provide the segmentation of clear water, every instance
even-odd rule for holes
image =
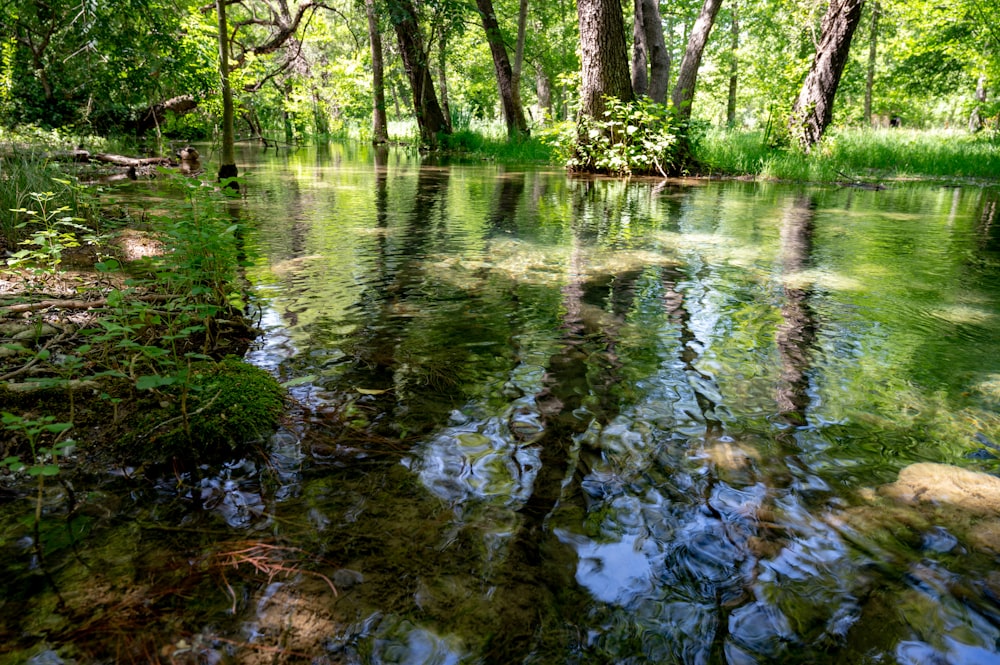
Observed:
[[[211,477],[122,492],[113,482],[96,483],[80,532],[80,555],[109,579],[100,586],[66,547],[62,578],[107,591],[93,612],[111,614],[130,590],[146,597],[145,642],[126,632],[76,633],[78,656],[109,661],[143,652],[192,662],[499,663],[1000,663],[1000,495],[989,494],[1000,466],[1000,233],[996,190],[898,184],[883,191],[751,183],[594,180],[480,164],[433,165],[408,152],[331,146],[289,155],[246,151],[240,170],[250,174],[241,215],[258,258],[249,273],[265,332],[248,358],[291,384],[296,407],[270,443],[268,464],[236,463]],[[18,598],[0,606],[6,634],[43,644],[52,599],[20,587]],[[270,543],[272,568],[219,564],[248,543]],[[914,490],[897,478],[905,468],[917,474]]]

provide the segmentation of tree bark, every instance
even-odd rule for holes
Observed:
[[[669,80],[671,61],[665,43],[661,17],[657,0],[634,0],[635,16],[633,31],[634,38],[633,61],[633,91],[638,96],[645,94],[658,103],[665,104]],[[637,55],[636,50],[641,48],[641,53]],[[649,69],[647,78],[647,64]]]
[[[220,181],[238,176],[238,170],[235,162],[234,111],[232,92],[230,82],[228,27],[226,13],[226,0],[216,0],[216,6],[218,22],[218,37],[220,62],[219,66],[223,104],[223,118],[221,156],[218,177]]]
[[[476,0],[484,30],[491,50],[498,87],[508,132],[508,138],[512,140],[523,136],[527,136],[529,132],[520,99],[519,90],[515,86],[510,62],[491,0]]]
[[[378,25],[378,19],[375,11],[374,0],[365,0],[372,64],[373,100],[373,144],[382,144],[388,142],[387,118],[384,85],[384,68],[382,43]]]
[[[643,0],[634,0],[633,40],[632,59],[631,65],[632,69],[632,88],[636,97],[641,97],[647,95],[649,86],[647,49],[643,18]]]
[[[604,96],[614,97],[629,102],[633,97],[626,44],[623,14],[619,0],[578,0],[577,5],[582,58],[581,115],[600,120],[605,109]]]
[[[526,29],[528,10],[528,0],[520,0],[519,5],[517,38],[515,48],[514,61],[512,67],[513,85],[516,90],[520,91],[520,82],[523,69],[523,65],[526,34]]]
[[[731,128],[736,125],[736,117],[739,63],[738,59],[739,39],[739,20],[737,8],[734,4],[732,11],[731,36],[731,50],[730,73],[727,103],[727,126]]]
[[[870,43],[864,102],[864,122],[869,128],[872,124],[872,97],[876,66],[877,54],[878,23],[881,11],[879,2],[877,0],[873,4],[870,28]]]
[[[672,94],[672,102],[680,119],[687,120],[691,117],[691,106],[693,101],[701,59],[722,0],[705,0],[701,10],[688,39],[686,50],[680,68],[677,81]]]
[[[852,38],[860,21],[863,0],[831,0],[826,14],[823,19],[820,40],[809,72],[794,104],[789,124],[790,134],[807,154],[820,139],[832,120],[833,104],[842,73],[847,61]]]
[[[982,74],[978,77],[975,95],[975,105],[969,119],[969,131],[973,133],[980,131],[982,129],[983,123],[980,110],[980,106],[986,102],[986,84],[987,80],[985,74]]]
[[[436,145],[438,134],[450,134],[451,130],[445,118],[436,96],[422,36],[417,20],[416,10],[411,0],[388,0],[390,16],[393,23],[405,69],[412,91],[413,104],[422,142],[427,145]]]
[[[538,105],[550,118],[554,117],[553,112],[551,83],[545,71],[541,61],[535,61],[535,88]]]

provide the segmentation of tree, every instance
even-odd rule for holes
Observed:
[[[877,50],[878,24],[881,11],[878,0],[873,3],[870,27],[870,36],[869,55],[865,89],[864,108],[863,110],[865,125],[870,127],[872,123],[872,98],[874,83],[877,61]]]
[[[400,52],[411,88],[413,104],[422,142],[428,145],[436,144],[438,134],[450,134],[451,130],[437,99],[428,63],[428,53],[425,49],[423,37],[418,23],[416,10],[411,0],[388,0],[389,14],[396,33]]]
[[[582,62],[581,115],[597,119],[602,117],[605,106],[604,98],[608,96],[629,102],[633,95],[627,55],[623,13],[618,0],[578,0],[577,5]]]
[[[373,143],[378,144],[386,143],[388,139],[386,108],[384,89],[383,60],[382,45],[377,16],[375,12],[374,0],[365,0],[372,64],[373,110]]]
[[[510,62],[493,6],[492,0],[476,0],[481,20],[492,55],[498,88],[507,127],[508,138],[512,140],[522,136],[527,136],[529,132],[521,103],[519,90],[515,83]]]
[[[647,95],[654,101],[661,104],[665,103],[670,73],[671,60],[665,44],[661,17],[657,0],[634,0],[633,52],[632,81],[634,93],[638,96]]]
[[[672,102],[680,119],[685,120],[690,118],[698,73],[701,63],[703,53],[722,0],[705,0],[702,8],[691,32],[672,95]]]
[[[735,2],[732,7],[731,26],[730,71],[727,101],[727,113],[726,120],[727,126],[731,128],[736,125],[737,92],[738,86],[740,34],[738,8]]]
[[[793,107],[789,125],[791,136],[807,154],[814,145],[820,141],[832,118],[834,100],[848,56],[853,35],[860,21],[863,0],[831,0],[822,24],[821,35],[811,67]]]
[[[238,169],[235,163],[234,132],[234,109],[230,78],[229,55],[229,37],[226,10],[227,0],[216,0],[216,9],[218,24],[219,66],[223,106],[222,141],[218,180],[238,177]]]

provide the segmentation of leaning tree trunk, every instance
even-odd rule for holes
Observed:
[[[665,44],[661,18],[657,0],[634,0],[634,19],[633,34],[634,38],[633,59],[633,88],[636,95],[648,95],[654,102],[665,104],[670,72],[670,56]],[[647,64],[650,70],[647,75]]]
[[[688,120],[691,115],[691,107],[695,92],[698,72],[703,54],[706,45],[717,14],[723,0],[705,0],[702,8],[689,36],[685,54],[680,67],[677,80],[672,95],[672,102],[680,120]]]
[[[373,144],[382,144],[388,142],[387,118],[384,85],[384,69],[382,44],[378,26],[378,19],[375,11],[374,0],[365,0],[372,61],[373,99]]]
[[[476,0],[482,23],[492,54],[499,93],[505,117],[509,140],[528,135],[528,129],[520,99],[519,91],[515,86],[510,62],[491,0]]]
[[[421,33],[412,0],[389,0],[388,4],[404,65],[413,95],[413,103],[422,142],[428,145],[436,144],[438,134],[450,134],[451,130],[445,118],[436,96]]]
[[[238,170],[235,161],[234,110],[232,92],[230,83],[228,29],[226,14],[226,0],[216,0],[216,4],[218,23],[218,36],[220,61],[219,65],[223,106],[223,118],[221,156],[218,177],[220,181],[238,176]]]
[[[613,97],[630,102],[633,97],[626,46],[624,19],[619,0],[578,0],[577,6],[582,59],[581,115],[596,119],[602,118],[605,107],[604,97]]]
[[[835,96],[844,67],[847,61],[852,38],[860,21],[863,0],[832,0],[823,21],[820,40],[809,72],[794,104],[789,124],[790,134],[807,154],[820,141],[825,130],[831,122]]]

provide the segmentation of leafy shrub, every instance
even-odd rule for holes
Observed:
[[[672,109],[644,97],[627,103],[608,96],[603,120],[583,116],[577,125],[566,131],[566,126],[556,138],[557,148],[566,156],[565,163],[570,171],[604,173],[616,175],[648,175],[657,174],[665,177],[684,173],[691,165],[691,140],[690,129],[687,123],[679,121]]]

